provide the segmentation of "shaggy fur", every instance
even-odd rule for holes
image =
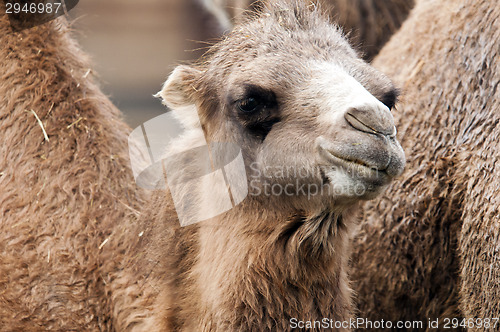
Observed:
[[[351,41],[360,52],[365,60],[371,61],[389,39],[399,28],[406,18],[414,4],[414,0],[318,0],[315,2],[329,11],[333,21],[339,24],[350,37]],[[198,0],[202,2],[206,9],[214,15],[222,28],[216,30],[230,30],[231,25],[231,21],[239,22],[246,12],[251,12],[260,6],[260,2],[255,0]]]
[[[390,38],[400,27],[407,17],[414,4],[414,0],[322,0],[325,6],[334,7],[331,11],[333,19],[349,33],[351,41],[361,52],[366,60],[371,61]]]
[[[129,130],[120,120],[118,112],[96,87],[84,55],[70,37],[62,18],[22,32],[12,32],[6,15],[0,17],[1,44],[0,85],[1,98],[0,131],[4,143],[0,149],[0,214],[2,222],[0,226],[0,327],[7,331],[71,330],[82,331],[107,330],[262,331],[289,330],[289,318],[345,320],[352,316],[350,290],[345,269],[348,255],[348,238],[354,224],[349,216],[359,198],[320,197],[306,202],[302,196],[280,202],[262,198],[252,199],[222,216],[183,229],[179,225],[169,193],[157,193],[140,218],[137,212],[145,195],[136,189],[129,169],[126,138]],[[394,87],[388,79],[359,59],[338,31],[315,11],[284,1],[259,19],[239,28],[213,50],[207,61],[196,68],[181,70],[183,85],[165,87],[166,102],[186,102],[174,96],[181,90],[184,97],[195,101],[200,110],[203,129],[210,139],[236,139],[248,160],[263,141],[272,145],[265,160],[291,164],[300,160],[307,167],[315,154],[312,134],[329,127],[317,123],[316,118],[324,109],[319,91],[312,89],[310,100],[292,99],[305,91],[296,87],[307,81],[312,70],[321,71],[303,64],[304,59],[335,63],[328,68],[337,68],[368,92],[390,129],[394,123],[382,101],[391,106],[395,97]],[[237,86],[226,82],[230,74],[261,57],[265,60],[243,76],[259,84],[272,83],[277,96],[285,96],[292,106],[281,104],[302,116],[287,123],[298,138],[291,143],[289,131],[271,130],[272,141],[263,137],[267,124],[258,135],[241,134],[249,122],[226,117],[228,96],[220,88]],[[382,180],[377,179],[365,198],[373,197],[395,176],[402,171],[404,160],[399,144],[392,135],[367,134],[345,124],[341,127],[351,133],[346,137],[359,139],[351,149],[375,159],[381,155],[388,160]],[[316,174],[310,181],[328,181],[327,175]],[[324,132],[335,138],[341,132],[336,127]],[[279,151],[284,160],[273,160]],[[268,62],[268,55],[282,60]]]
[[[362,227],[354,245],[353,272],[361,317],[376,319],[406,320],[450,317],[483,318],[500,317],[500,267],[499,254],[500,238],[499,183],[500,89],[500,51],[500,8],[497,2],[484,0],[434,2],[421,0],[408,20],[376,59],[373,64],[396,79],[404,89],[403,98],[394,113],[408,158],[408,167],[400,180],[395,182],[378,203],[368,203],[362,218],[371,221]]]
[[[237,207],[217,217],[186,227],[180,227],[169,194],[158,193],[146,209],[142,220],[149,225],[145,238],[148,244],[149,261],[153,263],[151,275],[160,294],[154,306],[154,316],[148,322],[158,330],[183,331],[290,331],[290,318],[305,320],[319,320],[325,317],[344,322],[352,317],[350,289],[345,268],[349,254],[348,238],[355,225],[350,217],[360,197],[322,196],[309,199],[302,196],[249,196]],[[344,123],[317,122],[323,112],[330,114],[329,104],[341,101],[327,99],[329,89],[315,83],[315,76],[324,72],[310,65],[320,60],[338,66],[380,100],[395,99],[394,90],[390,81],[358,58],[336,27],[331,25],[316,10],[293,1],[276,1],[258,17],[244,25],[238,26],[197,66],[180,66],[172,74],[159,94],[170,108],[179,109],[197,105],[202,128],[194,127],[177,144],[186,144],[188,148],[202,141],[204,132],[209,142],[234,142],[241,146],[248,176],[252,174],[248,166],[254,160],[266,166],[295,166],[310,171],[317,156],[314,143],[319,134],[342,144],[342,139],[358,137],[357,142],[367,142],[368,153],[378,151],[378,136],[357,131]],[[279,118],[269,125],[272,129],[255,132],[255,123],[234,106],[245,94],[251,84],[252,95],[264,89],[267,97],[274,95],[280,106],[267,105],[260,121]],[[404,164],[404,156],[393,136],[382,151],[390,156],[389,173],[399,174]],[[197,165],[189,160],[180,160],[184,176],[189,177]],[[194,192],[183,192],[191,203],[204,207],[204,201]],[[318,183],[331,181],[318,175],[301,181]],[[217,199],[216,188],[202,185],[201,191],[214,193],[210,199]],[[364,144],[345,141],[346,146],[359,146]],[[377,189],[365,199],[375,196],[380,185],[375,185]],[[197,129],[201,141],[195,141]],[[197,122],[186,119],[185,124]],[[297,179],[286,178],[284,183]]]
[[[129,259],[127,251],[137,241],[139,232],[135,221],[141,195],[136,189],[129,167],[127,143],[128,127],[121,121],[118,111],[96,86],[86,57],[68,35],[68,29],[62,18],[18,33],[12,31],[2,1],[0,8],[0,139],[0,315],[0,331],[100,331],[112,329],[115,325],[112,316],[126,310],[128,301],[140,293],[134,289],[134,280],[117,279],[117,274]],[[121,284],[130,285],[121,293],[117,292]]]

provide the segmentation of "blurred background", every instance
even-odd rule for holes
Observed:
[[[152,95],[159,91],[163,82],[176,65],[199,57],[207,48],[206,41],[214,41],[214,18],[208,15],[197,0],[83,0],[70,12],[75,35],[85,52],[90,55],[95,70],[100,80],[101,88],[124,114],[126,122],[133,128],[166,111],[165,107]]]

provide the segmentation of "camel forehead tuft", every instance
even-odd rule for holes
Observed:
[[[213,47],[206,58],[205,67],[219,71],[224,68],[228,69],[262,56],[272,55],[276,58],[280,56],[284,59],[294,59],[321,58],[325,60],[332,58],[350,58],[357,57],[356,53],[351,47],[337,25],[330,23],[327,17],[317,5],[308,5],[299,1],[288,0],[271,2],[260,12],[234,28],[222,41]]]
[[[271,17],[279,25],[291,29],[309,29],[316,28],[320,25],[328,21],[328,16],[326,12],[322,11],[318,4],[311,1],[289,0],[280,0],[276,1],[267,1],[264,9],[260,12],[260,16]]]

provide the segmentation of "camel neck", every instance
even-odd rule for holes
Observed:
[[[206,312],[219,312],[232,317],[223,317],[224,328],[231,330],[252,330],[251,320],[261,321],[265,318],[272,322],[281,322],[279,330],[288,330],[286,321],[292,318],[306,319],[319,319],[325,317],[339,319],[349,318],[350,312],[350,297],[346,274],[348,232],[343,216],[330,212],[309,216],[299,213],[293,214],[281,221],[264,220],[241,220],[226,227],[201,225],[199,229],[200,244],[198,256],[194,269],[199,285],[205,285],[199,291],[200,296],[199,303]],[[247,225],[252,222],[260,226],[236,228],[236,225]],[[234,326],[229,323],[232,319],[242,325]],[[261,227],[263,222],[272,227]],[[218,320],[209,316],[208,321]],[[250,229],[260,229],[259,233]],[[249,318],[242,321],[241,316]],[[237,320],[235,314],[240,316]]]

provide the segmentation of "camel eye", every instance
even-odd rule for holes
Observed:
[[[238,98],[230,99],[230,103],[234,106],[237,118],[242,125],[248,129],[249,133],[258,138],[264,140],[275,124],[280,121],[280,114],[277,99],[275,93],[271,90],[254,85],[249,85],[244,86],[244,95]]]
[[[253,113],[261,109],[262,105],[262,104],[257,98],[253,97],[248,97],[239,102],[238,105],[239,110],[245,113]]]
[[[241,114],[239,115],[252,116],[257,115],[261,113],[265,110],[270,110],[276,108],[277,104],[276,97],[273,91],[252,84],[248,84],[244,86],[244,95],[239,98],[236,98],[234,104],[235,102],[236,110]]]

